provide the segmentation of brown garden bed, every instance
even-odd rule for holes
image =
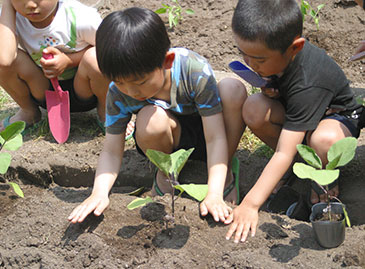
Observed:
[[[129,142],[119,179],[112,191],[110,208],[100,217],[89,216],[82,224],[71,225],[67,220],[68,215],[76,205],[85,199],[90,193],[97,160],[104,139],[95,122],[95,112],[72,115],[70,139],[63,145],[56,144],[50,134],[38,138],[28,135],[22,148],[16,152],[7,177],[19,183],[25,194],[25,199],[18,198],[5,184],[0,184],[0,268],[227,268],[339,268],[347,266],[362,269],[365,265],[365,228],[364,197],[365,183],[363,179],[365,158],[364,135],[360,137],[358,150],[354,160],[343,169],[340,180],[341,200],[346,204],[354,227],[347,228],[345,242],[338,248],[327,250],[320,247],[313,237],[310,223],[292,220],[285,216],[261,211],[257,235],[243,244],[235,244],[231,241],[226,241],[224,237],[228,227],[214,222],[211,218],[200,219],[197,202],[184,198],[178,199],[176,203],[176,226],[167,230],[161,218],[165,212],[170,212],[168,196],[141,210],[128,211],[125,206],[134,198],[124,193],[141,186],[151,187],[152,173],[150,164],[136,153],[133,143]],[[185,15],[181,23],[174,29],[169,31],[173,45],[188,47],[209,59],[214,69],[222,76],[229,76],[227,65],[230,61],[241,59],[233,42],[230,22],[236,0],[188,0],[180,2],[184,8],[193,8],[195,15]],[[311,20],[305,22],[305,35],[314,43],[327,50],[343,69],[354,87],[359,88],[359,93],[365,90],[365,61],[352,62],[348,61],[360,40],[364,38],[365,12],[348,0],[315,0],[311,4],[326,3],[321,14],[319,31]],[[240,161],[241,195],[247,193],[268,160],[259,154],[240,149],[237,154]],[[105,0],[96,3],[103,16],[114,10],[132,6],[144,6],[154,10],[160,7],[162,2],[155,0],[148,1],[136,0],[127,1]],[[205,172],[201,163],[189,163],[181,176],[186,181],[198,178],[204,180]],[[294,183],[294,188],[304,193],[309,192],[309,182]],[[83,0],[90,5],[97,1]]]

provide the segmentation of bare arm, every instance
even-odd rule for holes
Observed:
[[[255,233],[258,221],[258,211],[259,209],[269,196],[279,181],[290,166],[297,152],[296,145],[301,143],[305,135],[305,132],[296,132],[283,129],[280,135],[276,151],[263,171],[256,183],[252,188],[238,207],[233,212],[230,217],[226,222],[227,224],[233,222],[226,236],[228,240],[235,232],[234,242],[238,242],[240,240],[245,241],[250,230],[253,237]]]
[[[10,0],[4,0],[3,3],[0,18],[0,65],[5,66],[10,66],[16,57],[17,55],[17,49],[16,24],[16,12],[11,4]]]
[[[74,209],[68,218],[72,223],[81,222],[93,211],[95,215],[99,216],[109,204],[109,200],[108,195],[118,175],[121,166],[124,150],[124,133],[119,135],[113,135],[106,133],[105,143],[102,152],[99,158],[95,177],[93,190],[90,196],[82,203]]]
[[[222,112],[221,113],[207,117],[202,117],[207,150],[208,185],[208,194],[204,201],[202,202],[200,207],[202,215],[205,215],[209,212],[216,221],[223,221],[228,217],[231,210],[225,203],[223,199],[223,193],[227,172],[228,152],[228,148]]]

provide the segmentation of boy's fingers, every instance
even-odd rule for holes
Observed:
[[[204,202],[200,204],[200,212],[202,216],[206,216],[208,214],[208,210]]]
[[[103,202],[99,204],[94,211],[94,213],[96,216],[100,216],[108,206],[110,204],[107,202]]]
[[[224,215],[225,219],[227,219],[232,211],[232,209],[231,208],[227,206],[227,207],[224,208]]]
[[[226,239],[229,240],[232,236],[234,232],[235,232],[237,227],[237,223],[235,222],[232,224],[231,225],[227,233],[226,234]]]
[[[83,217],[85,211],[87,207],[86,205],[82,205],[79,210],[75,218],[76,220],[76,222],[82,222],[86,216]]]
[[[252,224],[251,229],[251,237],[254,237],[256,233],[256,231],[257,223],[253,223],[255,224]]]
[[[74,217],[76,214],[77,209],[78,211],[78,207],[76,207],[71,213],[68,217],[68,220],[71,221]]]
[[[50,46],[46,48],[42,51],[45,53],[50,53],[54,55],[57,54],[61,53],[60,52],[57,48]]]
[[[78,218],[78,222],[82,222],[92,211],[96,210],[99,205],[100,205],[100,201],[96,202],[94,202],[89,204],[85,207],[84,208],[81,213],[80,217]]]
[[[226,224],[230,224],[233,220],[233,212],[231,212],[229,216],[228,216],[224,222]]]
[[[81,213],[80,209],[81,211],[80,207],[77,207],[72,213],[69,218],[69,221],[73,222],[71,223],[76,223],[78,220]]]
[[[224,222],[226,218],[225,214],[224,209],[220,208],[219,213],[219,218],[221,222]]]
[[[236,232],[234,238],[234,242],[237,243],[240,241],[243,229],[244,229],[244,224],[239,224],[236,229]]]
[[[250,228],[250,227],[249,225],[245,225],[241,236],[241,242],[245,242],[247,238]]]
[[[220,219],[218,211],[215,209],[213,209],[211,213],[211,215],[212,215],[214,220],[217,222],[219,222]]]

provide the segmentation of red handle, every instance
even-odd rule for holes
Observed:
[[[60,95],[60,94],[62,91],[62,89],[59,84],[57,77],[50,79],[53,87],[56,92]],[[53,54],[49,53],[42,52],[42,57],[47,60],[50,59],[54,59]]]

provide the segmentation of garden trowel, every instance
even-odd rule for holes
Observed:
[[[63,91],[60,86],[57,78],[52,78],[51,81],[54,91],[48,90],[45,91],[46,101],[48,114],[48,118],[50,129],[54,138],[59,144],[63,143],[68,139],[70,127],[70,110],[69,91]],[[43,58],[48,59],[52,59],[54,55],[50,54],[43,53]]]
[[[238,61],[234,61],[229,64],[229,68],[235,73],[246,81],[253,86],[256,87],[262,88],[263,87],[268,87],[268,81],[261,77],[253,71],[240,62]]]

